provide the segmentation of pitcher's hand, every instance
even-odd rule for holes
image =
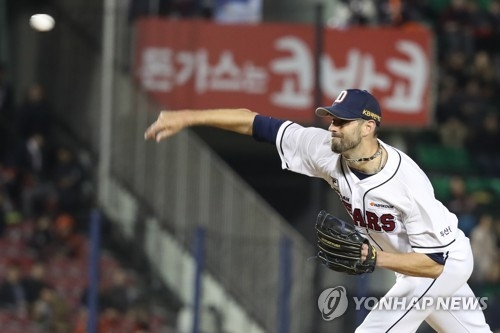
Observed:
[[[368,246],[367,244],[363,244],[361,250],[361,262],[363,262],[367,259],[368,253]]]
[[[159,115],[156,121],[149,126],[145,132],[144,137],[146,140],[151,139],[157,142],[172,136],[181,130],[189,125],[189,112],[185,111],[162,111]]]

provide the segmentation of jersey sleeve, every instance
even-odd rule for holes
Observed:
[[[428,178],[418,167],[414,167],[410,174],[407,169],[407,190],[410,194],[410,209],[405,219],[405,224],[410,244],[414,251],[427,254],[443,252],[447,252],[455,241],[458,229],[458,218],[452,213],[439,201],[435,198],[433,188]]]
[[[332,152],[330,146],[330,133],[323,129],[311,127],[305,127],[289,121],[285,121],[279,129],[276,141],[276,146],[282,162],[282,168],[295,172],[314,177],[319,177],[329,181],[327,167],[334,163],[339,155]]]
[[[253,122],[252,130],[252,134],[253,138],[257,141],[270,143],[275,145],[277,135],[280,127],[286,121],[270,117],[266,117],[257,114]]]

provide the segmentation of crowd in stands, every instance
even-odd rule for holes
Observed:
[[[90,176],[78,157],[78,149],[62,142],[55,135],[50,103],[46,100],[43,87],[37,83],[30,86],[22,103],[18,106],[14,101],[13,90],[6,77],[6,67],[0,64],[0,296],[0,330],[4,333],[86,333],[88,314],[87,301],[89,244],[87,233],[91,196],[86,190],[86,183],[91,181]],[[166,325],[160,316],[152,316],[140,293],[135,273],[129,269],[125,269],[109,251],[102,249],[100,259],[101,272],[98,298],[99,304],[98,333],[124,332],[129,333],[168,332],[162,328]]]
[[[138,17],[151,15],[156,16],[183,17],[182,18],[198,17],[200,16],[210,20],[213,16],[213,8],[215,4],[215,0],[155,0],[153,1],[149,0],[131,0],[129,3],[129,18],[132,20]]]
[[[500,177],[500,151],[497,145],[500,135],[500,47],[498,43],[500,39],[500,0],[479,1],[452,0],[442,11],[434,27],[438,40],[438,64],[440,69],[438,77],[438,102],[436,106],[436,121],[441,145],[465,150],[473,162],[473,169],[461,174],[457,173],[450,183],[451,193],[448,207],[459,216],[459,222],[462,228],[470,236],[475,256],[475,271],[472,280],[478,285],[485,283],[496,287],[496,297],[500,299],[500,210],[498,206],[500,193],[497,188],[492,187]],[[473,187],[474,181],[482,178],[484,186]]]

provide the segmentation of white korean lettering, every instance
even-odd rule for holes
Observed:
[[[218,64],[213,67],[210,72],[210,79],[209,84],[211,90],[230,91],[240,91],[240,80],[239,80],[241,71],[235,63],[232,53],[228,51],[226,51],[221,54]]]
[[[175,69],[172,63],[172,50],[167,48],[161,48],[151,47],[145,49],[142,54],[142,61],[139,73],[141,83],[145,90],[156,91],[170,91],[173,87],[172,79],[175,73]]]
[[[365,90],[371,91],[375,89],[382,90],[387,90],[390,86],[390,80],[388,76],[382,72],[377,72],[375,66],[374,57],[370,54],[363,54],[357,49],[351,49],[347,52],[346,61],[346,66],[342,67],[336,67],[334,61],[329,57],[324,54],[322,61],[323,66],[322,79],[322,88],[327,96],[334,97],[338,91],[347,87],[358,87]]]
[[[277,105],[294,109],[302,109],[310,106],[312,101],[310,93],[313,87],[313,61],[311,53],[308,46],[297,37],[286,36],[277,40],[275,44],[276,49],[286,52],[291,53],[289,57],[273,60],[270,65],[273,73],[285,76],[282,86],[280,91],[271,95],[271,102]]]
[[[391,83],[389,78],[386,74],[376,71],[375,64],[374,56],[370,54],[366,54],[361,58],[360,69],[360,73],[358,73],[358,77],[361,79],[358,86],[361,89],[369,91],[377,90],[381,90],[383,91],[389,89]]]
[[[241,82],[241,86],[242,90],[248,93],[255,94],[263,94],[267,92],[268,73],[265,68],[256,66],[248,62],[244,64]]]
[[[321,86],[324,93],[331,98],[335,97],[339,91],[344,89],[347,87],[356,87],[357,71],[360,63],[361,55],[360,51],[356,49],[352,49],[347,53],[346,60],[346,66],[342,68],[336,67],[334,61],[329,56],[325,55],[322,56]]]
[[[402,113],[414,113],[419,111],[422,107],[423,96],[425,92],[426,84],[426,79],[428,78],[429,64],[425,52],[417,43],[403,39],[396,44],[396,49],[406,55],[407,60],[398,59],[392,58],[387,60],[387,66],[390,72],[395,75],[402,78],[404,80],[397,80],[394,84],[394,90],[392,95],[384,99],[384,103],[387,108],[397,110]]]
[[[176,74],[176,79],[175,81],[177,85],[182,85],[189,81],[193,77],[195,70],[196,65],[195,58],[195,54],[191,52],[185,51],[178,51],[175,58],[176,60],[176,64],[180,65],[178,70]]]
[[[204,93],[208,91],[243,92],[251,94],[263,94],[267,93],[268,75],[266,68],[256,66],[250,62],[245,62],[243,66],[239,66],[234,59],[234,54],[228,50],[223,51],[220,56],[216,65],[210,65],[208,51],[204,49],[199,49],[195,55],[185,54],[182,58],[178,56],[179,62],[183,59],[184,68],[178,76],[177,81],[178,84],[183,84],[188,81],[192,72],[190,65],[190,58],[194,58],[195,84],[195,89],[197,93]]]

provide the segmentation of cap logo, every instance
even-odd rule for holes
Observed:
[[[381,120],[381,116],[378,115],[368,110],[364,109],[362,112],[362,114],[375,120],[376,121],[380,122]]]
[[[345,90],[343,90],[338,96],[336,100],[335,99],[334,103],[339,103],[343,101],[347,95],[347,91]]]

